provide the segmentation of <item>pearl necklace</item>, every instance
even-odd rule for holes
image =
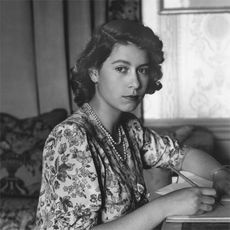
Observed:
[[[96,122],[98,126],[106,137],[107,137],[114,151],[118,157],[120,161],[125,162],[127,158],[126,147],[124,141],[122,141],[122,135],[121,130],[123,129],[122,126],[119,126],[118,131],[118,141],[115,141],[113,138],[101,122],[100,120],[92,108],[88,103],[85,103],[85,107],[89,113],[93,117]],[[116,145],[120,145],[121,143],[122,142],[123,155],[120,154],[117,150],[115,146]]]

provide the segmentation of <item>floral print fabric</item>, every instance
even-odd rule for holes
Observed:
[[[138,119],[133,115],[129,114],[125,114],[121,120],[122,126],[122,133],[123,147],[116,146],[118,151],[122,150],[127,152],[127,159],[124,163],[120,160],[107,138],[100,129],[91,115],[83,105],[79,110],[63,122],[56,126],[50,134],[46,141],[43,154],[43,169],[42,182],[37,212],[37,229],[89,229],[94,226],[113,220],[130,212],[149,201],[143,177],[143,168],[152,166],[159,167],[167,167],[169,163],[178,168],[181,163],[184,155],[183,152],[176,142],[168,137],[161,137],[151,130],[142,127]]]

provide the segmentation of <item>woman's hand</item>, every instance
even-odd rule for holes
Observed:
[[[215,189],[211,188],[197,188],[194,187],[190,188],[186,188],[175,191],[164,196],[159,199],[163,199],[163,202],[166,202],[165,209],[165,216],[180,215],[188,215],[201,214],[212,210],[215,203],[216,191]]]
[[[217,196],[220,200],[222,195],[226,195],[230,196],[230,165],[225,165],[227,166],[223,166],[213,172],[213,186],[216,190],[217,192]]]

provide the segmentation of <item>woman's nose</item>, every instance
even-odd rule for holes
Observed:
[[[135,71],[134,71],[130,73],[130,80],[129,87],[131,88],[138,89],[140,87],[140,83],[138,73]]]

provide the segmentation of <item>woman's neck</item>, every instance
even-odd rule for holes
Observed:
[[[121,112],[113,108],[109,105],[105,103],[101,103],[96,100],[92,99],[89,103],[92,108],[106,129],[112,134],[115,132],[117,132],[117,128]]]

